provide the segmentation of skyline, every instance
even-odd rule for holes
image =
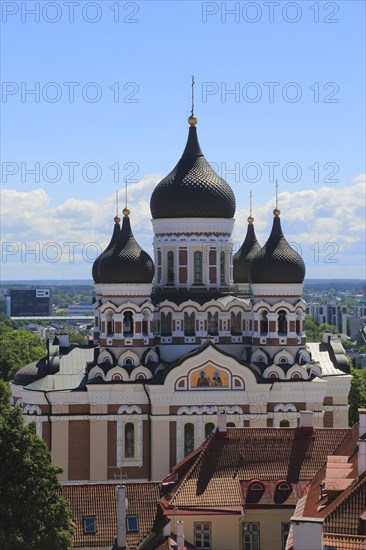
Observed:
[[[253,190],[253,212],[258,240],[263,245],[270,232],[275,191],[274,179],[278,178],[282,227],[287,240],[302,254],[307,268],[306,278],[364,278],[364,130],[363,77],[364,5],[358,2],[331,2],[332,10],[319,3],[301,3],[231,2],[104,2],[75,5],[73,22],[63,2],[55,2],[61,10],[24,14],[21,2],[3,2],[3,43],[11,54],[3,53],[3,86],[2,205],[2,280],[91,278],[92,259],[110,240],[115,212],[115,190],[119,188],[123,210],[124,178],[128,178],[132,230],[141,247],[152,254],[152,229],[148,202],[154,186],[178,163],[186,141],[190,109],[191,75],[195,74],[195,111],[200,144],[207,159],[232,187],[238,201],[233,237],[237,250],[244,238],[249,210],[249,191]]]

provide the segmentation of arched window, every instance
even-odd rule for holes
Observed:
[[[270,373],[268,378],[271,379],[278,379],[279,377],[277,373],[276,372],[272,372]]]
[[[280,427],[290,427],[290,425],[289,420],[284,419],[280,421]]]
[[[231,333],[232,335],[236,335],[241,334],[241,327],[242,319],[241,312],[235,315],[232,311],[231,316]]]
[[[215,428],[215,425],[212,423],[210,422],[205,424],[205,438],[213,432]]]
[[[225,283],[225,252],[222,251],[220,254],[220,282],[221,284]]]
[[[164,336],[170,336],[172,333],[172,316],[171,312],[166,313],[168,314],[162,313],[161,314],[161,335]]]
[[[186,456],[191,453],[194,449],[194,425],[191,423],[186,423],[184,427],[184,456]]]
[[[211,335],[218,335],[218,311],[213,314],[209,312],[208,315],[208,334]]]
[[[263,335],[267,335],[268,333],[268,320],[267,318],[268,312],[265,310],[261,312],[260,325],[260,334]]]
[[[134,365],[134,362],[132,358],[130,357],[126,357],[124,361],[124,365],[129,366]]]
[[[136,376],[136,380],[145,380],[146,378],[145,374],[141,373]]]
[[[107,311],[106,316],[106,332],[107,336],[112,336],[114,333],[114,329],[113,312],[111,311]]]
[[[112,380],[115,381],[121,381],[122,379],[122,378],[121,374],[120,374],[117,373],[113,375]]]
[[[286,335],[287,333],[287,315],[286,311],[282,310],[280,310],[278,314],[278,334],[281,335]]]
[[[124,452],[125,458],[133,458],[135,455],[135,427],[133,423],[129,422],[125,424],[124,443]]]
[[[263,356],[259,356],[257,359],[257,362],[260,363],[265,363],[265,358]]]
[[[194,254],[194,283],[202,283],[202,252],[200,251],[195,251]]]
[[[291,379],[297,380],[302,379],[301,375],[297,372],[295,372],[291,375]]]
[[[295,326],[296,324],[296,333],[297,335],[301,335],[302,333],[302,321],[299,315],[298,314],[296,321]]]
[[[150,312],[145,310],[143,313],[142,330],[142,332],[144,336],[148,336],[149,332],[149,321],[150,317],[149,313]]]
[[[230,428],[234,428],[235,427],[235,423],[231,422],[227,422],[226,426]]]
[[[125,313],[124,311],[123,322],[123,326],[124,336],[132,336],[133,334],[133,313],[130,311],[126,311]]]
[[[282,357],[279,359],[279,363],[286,364],[288,361],[286,357]]]
[[[168,284],[170,284],[174,283],[175,279],[174,264],[174,252],[172,251],[168,251],[167,256],[167,280]]]
[[[184,314],[184,332],[185,336],[194,336],[195,334],[195,315],[193,311],[190,315],[186,312]]]

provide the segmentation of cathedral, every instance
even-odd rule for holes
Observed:
[[[48,342],[47,357],[20,369],[11,385],[13,402],[21,405],[26,421],[35,421],[38,433],[51,450],[54,463],[63,467],[63,480],[103,480],[121,478],[128,480],[161,480],[171,471],[172,467],[195,449],[216,427],[218,411],[225,410],[228,427],[296,427],[302,410],[314,411],[314,428],[348,427],[348,396],[351,380],[347,358],[339,341],[332,335],[325,333],[322,343],[307,343],[304,329],[305,303],[302,297],[305,266],[301,257],[289,244],[284,236],[277,201],[273,213],[273,225],[267,241],[262,245],[257,241],[251,211],[241,247],[234,255],[232,235],[236,205],[234,193],[226,181],[217,175],[203,155],[197,136],[197,119],[192,114],[189,118],[188,139],[181,158],[173,169],[154,189],[150,203],[153,233],[154,260],[140,246],[133,233],[133,213],[125,207],[122,220],[116,215],[110,243],[94,262],[92,273],[95,285],[95,321],[93,345],[88,347],[69,346],[67,335],[60,334]]]

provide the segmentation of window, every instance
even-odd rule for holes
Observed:
[[[209,312],[208,315],[208,334],[211,335],[218,335],[218,312],[217,312],[213,314]]]
[[[170,251],[168,251],[167,256],[167,280],[168,284],[170,284],[174,283],[175,278],[174,267],[174,252]]]
[[[205,424],[205,438],[213,432],[215,428],[215,425],[212,423],[210,422]]]
[[[168,314],[162,313],[161,316],[161,335],[164,336],[170,336],[172,331],[171,330],[171,324],[172,316],[171,312],[167,313]]]
[[[184,456],[186,456],[191,453],[194,449],[194,425],[191,423],[186,423],[184,427]]]
[[[138,532],[139,530],[139,526],[138,517],[136,516],[128,516],[126,517],[127,523],[127,531],[130,532]]]
[[[195,315],[193,311],[190,315],[186,312],[184,314],[184,332],[185,336],[194,336],[195,334]]]
[[[202,252],[200,251],[195,251],[194,254],[194,283],[202,283]]]
[[[295,379],[297,380],[302,378],[300,374],[296,372],[291,375],[291,379]]]
[[[235,427],[235,423],[231,422],[227,422],[226,426],[230,428],[234,428]]]
[[[194,532],[195,546],[197,550],[211,550],[211,522],[196,523],[195,521],[194,526]]]
[[[279,360],[279,362],[283,364],[287,364],[287,362],[288,362],[286,357],[281,357]]]
[[[260,334],[263,335],[267,335],[268,333],[268,321],[267,316],[268,312],[266,311],[262,311],[260,321]]]
[[[130,422],[125,424],[124,441],[124,452],[125,458],[134,458],[135,454],[135,427],[133,423]]]
[[[279,377],[277,373],[275,372],[271,372],[269,375],[269,379],[278,379]]]
[[[97,532],[96,525],[96,517],[94,516],[85,516],[83,519],[83,530],[84,534],[94,534]]]
[[[221,284],[225,283],[225,252],[222,251],[220,254],[220,282]]]
[[[106,329],[107,336],[112,336],[114,333],[114,329],[113,312],[109,311],[106,314]]]
[[[288,536],[290,530],[291,524],[292,523],[282,522],[281,526],[282,536],[282,550],[285,550]]]
[[[121,374],[116,373],[116,374],[113,375],[112,380],[114,381],[118,381],[122,380],[122,378]]]
[[[145,380],[146,378],[145,374],[141,373],[136,376],[136,380]]]
[[[287,315],[286,311],[282,310],[278,312],[278,334],[281,335],[286,335],[287,333]]]
[[[133,315],[131,311],[127,311],[124,313],[123,320],[123,324],[124,336],[132,336],[133,334]]]
[[[236,335],[241,334],[241,326],[242,320],[240,311],[236,316],[232,311],[231,316],[231,333],[232,335]]]
[[[134,365],[133,359],[131,357],[127,357],[126,359],[125,357],[124,364],[124,365],[129,366]]]
[[[284,419],[280,421],[280,427],[290,427],[290,424],[288,420]]]
[[[253,523],[243,523],[243,550],[260,550],[260,524],[252,522]]]

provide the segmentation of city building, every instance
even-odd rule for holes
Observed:
[[[327,323],[328,324],[336,327],[341,334],[348,334],[347,325],[347,321],[348,317],[346,313],[346,307],[341,305],[334,302],[327,302],[326,304],[314,303],[308,303],[305,311],[307,315],[310,315],[315,322],[319,324]]]
[[[64,337],[50,341],[47,358],[20,369],[11,385],[13,401],[22,405],[26,421],[36,419],[37,429],[51,449],[54,462],[63,467],[62,480],[106,480],[122,474],[130,480],[162,480],[173,467],[202,443],[215,426],[217,411],[224,407],[229,426],[257,428],[297,427],[301,410],[314,411],[314,426],[318,428],[346,428],[348,424],[348,396],[351,378],[345,352],[337,338],[325,333],[322,343],[307,343],[304,330],[305,304],[302,295],[305,267],[302,258],[288,243],[283,233],[277,200],[270,234],[263,247],[257,242],[251,212],[242,246],[234,255],[232,235],[236,202],[230,186],[215,173],[203,155],[197,138],[196,117],[189,117],[189,135],[182,157],[176,166],[154,189],[150,202],[153,230],[154,261],[139,245],[132,233],[130,211],[125,207],[122,222],[116,215],[110,244],[94,262],[92,272],[95,284],[94,317],[94,347],[68,347]]]
[[[81,316],[89,315],[94,316],[94,309],[92,304],[88,302],[82,302],[78,304],[73,304],[68,306],[68,315],[73,316],[83,315]]]
[[[23,289],[9,289],[7,297],[7,315],[10,317],[44,317],[51,316],[53,307],[52,298],[52,289],[48,288],[37,288],[27,289],[21,288]]]

